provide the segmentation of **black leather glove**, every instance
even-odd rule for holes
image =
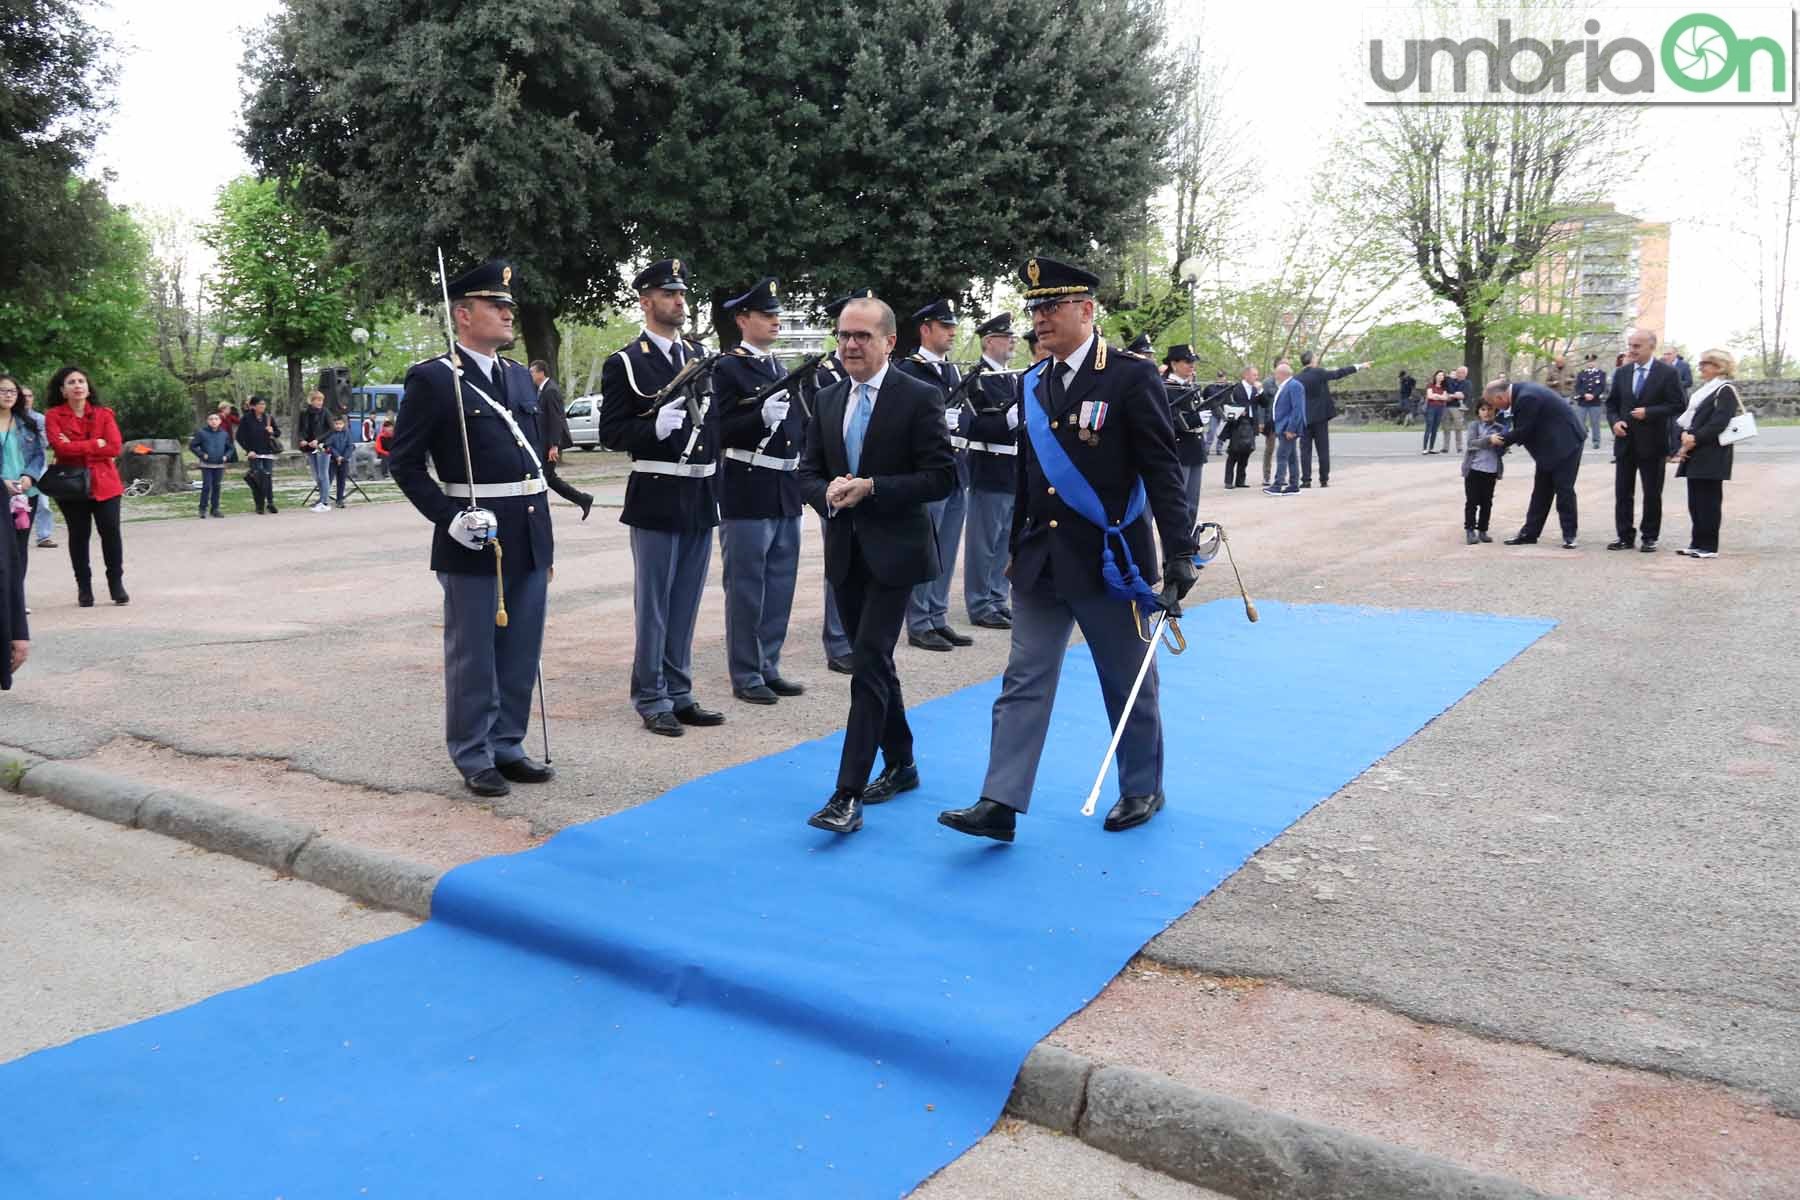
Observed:
[[[1166,587],[1174,588],[1177,599],[1184,599],[1195,585],[1198,578],[1198,570],[1191,557],[1178,557],[1163,563],[1163,575]]]

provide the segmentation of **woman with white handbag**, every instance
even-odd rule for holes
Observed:
[[[1735,365],[1732,354],[1713,348],[1702,353],[1698,362],[1702,382],[1689,397],[1688,407],[1676,420],[1681,433],[1676,475],[1687,479],[1687,497],[1692,529],[1689,546],[1676,552],[1690,558],[1709,559],[1717,556],[1722,515],[1723,483],[1731,478],[1734,441],[1754,435],[1754,421],[1744,409],[1737,388],[1731,381]]]

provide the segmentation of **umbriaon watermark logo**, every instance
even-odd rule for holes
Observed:
[[[1796,13],[1788,8],[1706,7],[1698,8],[1521,10],[1483,8],[1367,10],[1365,101],[1372,104],[1546,103],[1615,104],[1793,104]]]

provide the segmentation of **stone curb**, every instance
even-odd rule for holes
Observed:
[[[322,837],[316,829],[74,765],[17,754],[1,754],[26,766],[17,783],[17,791],[117,824],[144,829],[295,876],[364,902],[429,919],[431,896],[441,873],[434,869],[376,851]]]
[[[1062,1048],[1040,1043],[1026,1059],[1007,1105],[1008,1114],[1076,1136],[1098,1149],[1180,1179],[1245,1200],[1551,1200],[1547,1195],[1507,1179],[1484,1175],[1431,1156],[1195,1089],[1146,1071],[1099,1065]]]

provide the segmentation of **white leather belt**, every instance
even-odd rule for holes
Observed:
[[[700,464],[678,463],[656,460],[638,460],[631,463],[631,470],[635,473],[644,473],[693,478],[704,478],[712,476],[716,470],[716,463],[710,462]]]
[[[766,469],[785,472],[792,472],[797,470],[799,458],[786,459],[739,448],[727,448],[722,452],[726,458]]]
[[[965,437],[954,435],[950,435],[950,441],[954,450],[965,450],[969,448],[970,444],[969,440]]]
[[[520,497],[546,492],[546,485],[543,479],[532,478],[520,481],[505,483],[481,483],[472,485],[456,482],[445,483],[441,486],[445,494],[453,497],[482,499],[489,498]]]
[[[967,449],[993,454],[1015,456],[1018,451],[1016,444],[1004,443],[987,443],[976,441],[967,441]]]

